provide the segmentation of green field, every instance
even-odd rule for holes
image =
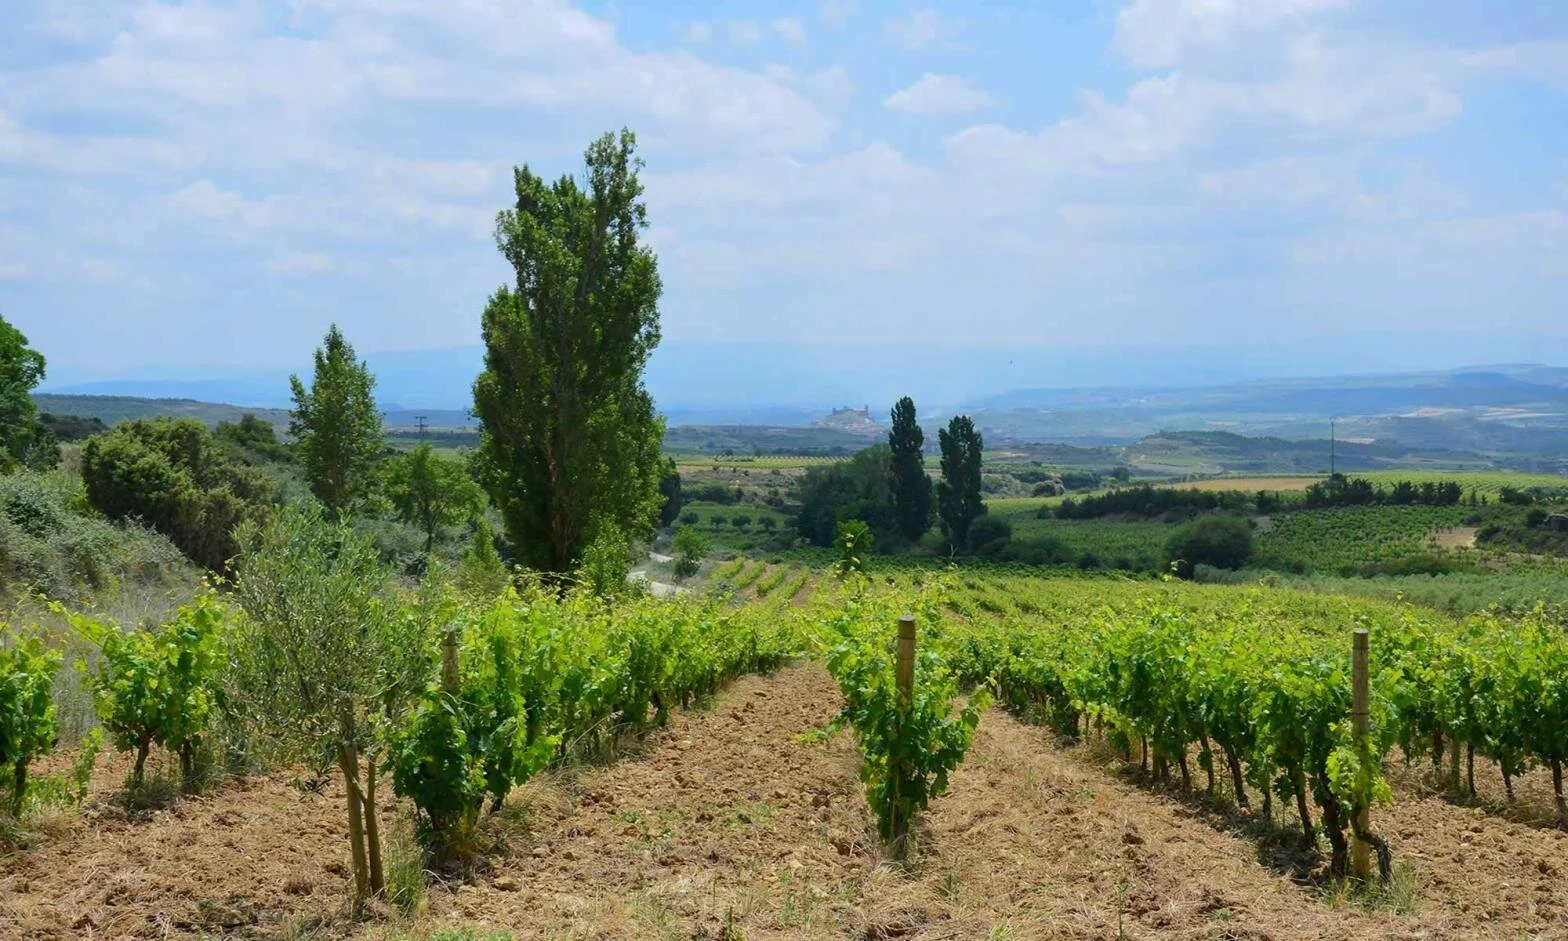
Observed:
[[[794,537],[794,521],[790,515],[771,508],[752,505],[728,505],[699,501],[694,501],[683,506],[675,525],[679,527],[690,527],[707,536],[716,548],[746,551],[787,546]],[[739,516],[749,517],[749,523],[743,527],[736,527],[733,522]],[[765,518],[772,521],[772,529],[762,522]],[[695,515],[695,523],[689,519],[689,515]]]
[[[1447,549],[1433,542],[1434,532],[1458,526],[1472,510],[1466,507],[1394,506],[1368,506],[1295,511],[1275,516],[1257,536],[1252,567],[1299,573],[1316,572],[1341,575],[1406,572],[1467,564],[1458,550]]]
[[[702,454],[676,453],[671,455],[679,468],[753,468],[776,469],[801,468],[826,465],[842,461],[847,458],[832,456],[798,455],[725,456]]]
[[[1453,472],[1410,470],[1349,471],[1346,476],[1352,478],[1363,478],[1379,486],[1388,487],[1399,481],[1410,481],[1415,483],[1459,481],[1468,493],[1473,489],[1478,495],[1495,496],[1503,486],[1520,489],[1537,488],[1568,488],[1568,475],[1518,473],[1505,471],[1475,471]],[[1247,492],[1262,490],[1285,492],[1303,491],[1312,484],[1325,480],[1325,475],[1270,474],[1266,475],[1223,475],[1188,481],[1173,481],[1162,485],[1175,488],[1188,487],[1207,490],[1237,490]]]

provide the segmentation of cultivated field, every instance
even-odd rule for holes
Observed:
[[[1483,681],[1500,707],[1528,701],[1528,663],[1565,662],[1562,635],[1531,622],[1457,621],[1396,606],[1287,592],[1091,579],[1058,581],[969,574],[932,588],[898,576],[857,606],[834,579],[793,566],[741,561],[718,574],[734,587],[741,624],[775,624],[800,656],[779,672],[748,676],[645,733],[620,735],[608,758],[560,763],[521,787],[485,825],[492,849],[469,878],[438,878],[417,896],[356,922],[345,917],[349,885],[340,781],[313,791],[288,770],[235,780],[156,812],[126,812],[116,802],[127,758],[101,756],[87,807],[40,823],[35,846],[0,860],[0,935],[43,939],[250,936],[327,939],[526,938],[1568,938],[1568,834],[1551,826],[1557,813],[1535,726],[1522,725],[1509,802],[1489,745],[1476,745],[1474,797],[1438,763],[1391,750],[1383,762],[1393,803],[1372,808],[1371,827],[1389,841],[1394,869],[1389,887],[1362,895],[1325,880],[1327,842],[1321,832],[1307,849],[1288,787],[1265,815],[1260,782],[1290,782],[1298,759],[1310,786],[1320,746],[1305,740],[1296,759],[1279,736],[1338,722],[1348,698],[1349,625],[1372,628],[1374,702],[1406,704],[1391,729],[1395,743],[1430,743],[1429,721],[1456,742],[1483,741],[1491,713],[1439,721],[1451,689]],[[986,712],[947,790],[920,819],[910,862],[890,862],[859,778],[860,752],[854,735],[816,736],[845,701],[817,654],[843,629],[891,657],[889,612],[920,611],[921,645],[965,678],[996,677],[1002,704]],[[1186,763],[1155,781],[1137,742],[1189,708],[1209,717],[1166,741],[1162,754]],[[408,860],[408,804],[388,794],[379,803],[398,859]],[[1276,694],[1307,697],[1276,727],[1246,705]],[[1146,663],[1148,684],[1116,685],[1126,657]],[[1205,726],[1217,752],[1211,781],[1195,734]],[[1531,643],[1536,660],[1492,656]],[[1234,782],[1217,750],[1236,755],[1241,775]],[[1308,797],[1314,827],[1325,824],[1317,799]],[[70,750],[52,757],[44,770],[68,764]]]
[[[1568,487],[1568,476],[1561,475],[1502,472],[1449,472],[1389,470],[1349,472],[1346,476],[1364,478],[1375,484],[1386,486],[1404,480],[1418,483],[1457,480],[1463,484],[1467,494],[1473,489],[1478,495],[1495,496],[1504,485],[1522,490],[1533,487],[1556,488]],[[1198,481],[1161,483],[1157,486],[1216,491],[1238,490],[1248,492],[1264,491],[1299,492],[1324,479],[1324,475],[1276,475],[1272,476],[1252,476],[1216,477]]]

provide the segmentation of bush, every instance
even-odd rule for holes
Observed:
[[[0,647],[0,771],[4,772],[0,787],[10,791],[9,799],[0,805],[12,818],[19,818],[27,791],[27,773],[31,761],[53,749],[58,731],[56,709],[52,695],[54,680],[60,666],[60,655],[45,648],[41,640],[34,638],[17,638],[9,648]]]
[[[1191,578],[1196,565],[1203,564],[1222,569],[1240,569],[1253,555],[1252,527],[1246,518],[1233,515],[1216,513],[1199,516],[1176,533],[1168,546],[1167,559],[1182,578]]]
[[[79,479],[60,472],[43,473],[23,471],[0,477],[0,579],[53,599],[80,600],[86,593],[110,588],[127,579],[166,584],[187,569],[181,553],[163,536],[134,525],[115,526],[97,514],[87,502]]]
[[[223,613],[211,595],[202,595],[191,605],[181,608],[173,621],[156,630],[122,631],[115,623],[66,612],[66,616],[81,635],[100,648],[103,657],[92,677],[96,710],[116,749],[136,751],[131,787],[137,792],[145,785],[144,766],[153,743],[179,754],[184,787],[194,789],[194,758],[214,703],[214,683],[223,661],[219,631]]]
[[[677,578],[684,579],[696,574],[702,560],[710,550],[708,540],[700,533],[687,527],[677,531],[673,544],[677,555],[675,566],[675,574]]]
[[[218,445],[199,420],[161,418],[120,423],[109,434],[89,440],[82,454],[82,475],[90,503],[113,521],[139,518],[167,536],[193,561],[212,570],[220,570],[238,549],[232,532],[237,524],[258,517],[276,491],[270,479],[260,472],[244,466]]]
[[[985,515],[976,519],[970,527],[969,538],[970,551],[975,555],[986,556],[996,556],[1006,549],[1012,535],[1011,525],[1005,520],[995,516]]]

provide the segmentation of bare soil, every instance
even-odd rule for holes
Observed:
[[[1448,802],[1432,791],[1424,768],[1394,769],[1398,803],[1373,814],[1401,866],[1398,911],[1327,894],[1285,834],[1259,836],[1248,821],[1213,809],[1193,795],[1155,792],[1092,746],[1060,748],[1048,733],[994,709],[984,717],[969,758],[925,816],[918,853],[908,867],[889,864],[878,850],[857,776],[858,756],[849,735],[814,743],[801,737],[826,723],[841,703],[835,686],[819,665],[801,663],[772,676],[740,679],[707,710],[680,713],[615,763],[552,773],[522,788],[492,825],[505,847],[470,882],[433,884],[421,914],[382,913],[358,924],[346,920],[347,859],[341,795],[330,785],[322,795],[303,793],[283,774],[237,782],[159,813],[131,817],[101,798],[82,818],[44,834],[38,847],[0,859],[0,936],[7,938],[161,938],[199,935],[388,938],[419,937],[448,926],[509,930],[521,938],[1074,938],[1350,939],[1355,938],[1568,938],[1568,835],[1522,810],[1518,820]],[[1519,783],[1523,806],[1549,801],[1537,774]],[[125,770],[118,756],[100,763],[100,786],[111,791]],[[1500,785],[1478,767],[1484,805]],[[386,826],[404,810],[384,802]]]

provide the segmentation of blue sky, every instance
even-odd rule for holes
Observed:
[[[1087,355],[1130,344],[1265,351],[1357,347],[1355,361],[1398,368],[1504,359],[1568,362],[1568,10],[1559,0],[1113,0],[911,4],[876,2],[643,3],[548,0],[316,0],[150,3],[133,0],[9,0],[0,7],[0,311],[49,356],[54,383],[163,372],[302,365],[332,319],[363,352],[472,345],[484,299],[508,274],[490,238],[495,212],[509,202],[510,167],[525,162],[551,175],[572,169],[592,135],[627,124],[642,140],[652,227],[665,281],[666,342],[802,340],[843,345],[962,343]]]

